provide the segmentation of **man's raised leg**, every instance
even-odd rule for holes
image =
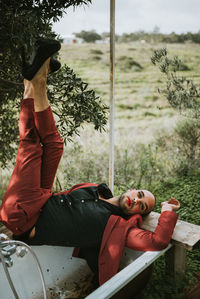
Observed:
[[[46,94],[46,77],[48,70],[48,60],[41,68],[32,81],[25,80],[25,92],[24,96],[26,99],[22,100],[19,124],[20,141],[14,170],[7,190],[2,202],[0,210],[0,219],[14,234],[18,235],[24,233],[34,225],[38,218],[42,207],[46,201],[51,195],[51,189],[57,168],[59,162],[63,151],[63,142],[57,130],[47,98]],[[42,169],[44,165],[44,170]]]
[[[49,58],[43,65],[40,69],[36,76],[31,81],[27,81],[27,91],[25,88],[25,95],[30,92],[31,94],[33,91],[34,103],[34,111],[35,125],[41,141],[43,150],[41,170],[41,188],[52,189],[53,184],[59,162],[61,158],[63,151],[63,140],[62,140],[55,124],[54,117],[48,100],[46,88],[46,81],[47,75],[49,71]]]

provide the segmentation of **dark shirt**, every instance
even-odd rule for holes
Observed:
[[[36,233],[35,237],[29,240],[29,244],[39,244],[54,245],[69,246],[85,248],[100,246],[104,230],[108,220],[112,214],[124,217],[120,208],[98,198],[98,187],[93,186],[91,187],[87,187],[75,190],[68,194],[56,195],[51,196],[43,207],[41,214],[36,224]]]

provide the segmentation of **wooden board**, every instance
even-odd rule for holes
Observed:
[[[183,244],[188,250],[192,250],[193,246],[199,242],[200,240],[200,226],[193,224],[180,220],[178,220],[173,234],[172,236],[172,240]],[[157,225],[160,214],[155,212],[151,212],[143,221],[142,228],[153,232],[155,229]]]

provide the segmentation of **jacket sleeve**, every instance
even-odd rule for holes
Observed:
[[[154,251],[161,250],[167,247],[170,241],[178,218],[178,216],[175,212],[169,211],[165,211],[163,212],[162,212],[158,220],[158,224],[154,232],[147,231],[139,228],[132,227],[128,232],[126,240],[126,246],[134,250],[143,251]]]

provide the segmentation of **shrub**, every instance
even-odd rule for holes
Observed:
[[[199,158],[199,149],[200,143],[199,145],[200,135],[200,125],[199,121],[190,119],[183,119],[177,123],[175,130],[175,132],[178,136],[180,140],[180,147],[184,153],[188,161],[188,162],[193,163]]]
[[[141,71],[143,68],[139,63],[134,60],[133,59],[132,57],[122,56],[118,58],[118,63],[116,64],[119,64],[120,69],[127,71],[130,70]]]
[[[35,42],[40,38],[45,38],[60,39],[53,31],[53,23],[60,19],[68,8],[91,3],[91,0],[67,0],[51,1],[53,0],[43,1],[39,0],[33,1],[25,0],[12,1],[2,0],[0,6],[0,56],[0,93],[1,97],[0,106],[0,167],[5,167],[14,156],[16,152],[18,141],[17,137],[18,133],[17,121],[19,102],[22,96],[23,88],[23,78],[21,74],[21,69],[22,65],[21,56],[22,45],[24,45],[27,54],[31,55]],[[64,94],[66,89],[66,83],[63,84],[64,76],[66,79],[66,67],[59,71],[60,77],[57,82],[58,90],[58,95]],[[71,78],[70,88],[74,89],[78,87],[78,91],[80,97],[84,95],[84,90],[80,90],[80,86],[85,86],[80,82],[79,87],[74,81],[75,74]],[[61,121],[64,123],[66,119],[60,114]],[[92,100],[96,101],[94,95]],[[58,77],[52,74],[51,77]],[[73,88],[73,81],[75,84]],[[65,113],[66,111],[61,111]]]
[[[179,71],[189,71],[190,69],[184,62],[180,62],[179,67]]]
[[[96,55],[91,58],[94,60],[98,60],[96,61],[101,60],[101,57]]]
[[[134,147],[130,147],[122,152],[120,148],[116,149],[115,160],[116,160],[115,169],[115,184],[118,186],[124,186],[124,190],[128,189],[132,187],[141,188],[150,188],[153,181],[162,177],[163,167],[162,169],[162,164],[157,153],[158,148],[153,145],[146,146],[142,144],[138,144]]]
[[[86,182],[99,183],[103,182],[108,183],[108,153],[103,149],[98,149],[98,146],[96,151],[92,151],[91,149],[84,150],[78,141],[77,141],[65,148],[64,154],[59,169],[58,174],[59,182],[60,180],[61,189],[68,189],[72,186],[78,183]]]
[[[101,40],[102,39],[100,35],[94,30],[87,31],[83,30],[81,32],[77,33],[75,33],[75,36],[79,38],[81,38],[85,41],[83,42],[94,43],[98,40]]]
[[[188,67],[176,56],[170,59],[167,55],[167,50],[165,49],[155,50],[151,60],[153,64],[158,66],[160,70],[166,77],[166,87],[162,89],[158,89],[159,93],[163,94],[166,98],[171,106],[176,109],[181,113],[189,117],[196,119],[200,119],[200,86],[195,84],[192,80],[184,77],[180,75],[179,71],[188,69]]]
[[[162,132],[161,136],[157,137],[156,142],[159,149],[159,155],[162,156],[162,160],[166,162],[167,170],[173,177],[175,173],[176,174],[186,174],[190,171],[200,166],[200,159],[199,161],[200,155],[200,123],[196,120],[184,118],[178,121],[174,129],[174,132],[166,133]]]
[[[100,50],[96,49],[92,49],[90,50],[91,54],[101,55],[104,53]]]

